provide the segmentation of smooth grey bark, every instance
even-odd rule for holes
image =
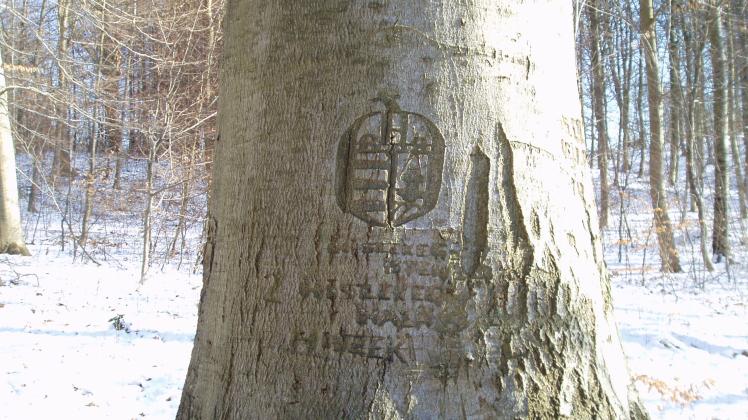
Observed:
[[[475,1],[469,6],[452,2],[236,1],[228,3],[220,95],[219,128],[197,336],[177,418],[182,419],[306,418],[645,418],[633,392],[612,314],[609,280],[604,266],[590,172],[586,163],[574,64],[571,3]]]
[[[725,64],[726,60],[723,39],[721,8],[717,3],[713,3],[710,15],[709,31],[710,53],[713,77],[714,144],[715,183],[714,198],[714,219],[712,235],[712,251],[718,263],[723,257],[730,258],[730,247],[728,237],[728,203],[729,169],[727,165],[728,134],[727,103],[728,99],[727,88],[727,74]]]
[[[645,58],[648,99],[649,131],[649,170],[650,192],[656,234],[658,241],[659,255],[661,259],[661,271],[666,272],[680,272],[681,270],[677,248],[674,243],[672,226],[668,213],[669,207],[663,179],[663,141],[662,118],[662,93],[659,78],[654,10],[652,0],[640,0],[640,22],[642,53]]]
[[[2,56],[0,52],[0,254],[11,254],[30,255],[25,243],[22,230],[18,194],[15,154],[9,115],[9,110]],[[3,29],[0,24],[0,31]]]

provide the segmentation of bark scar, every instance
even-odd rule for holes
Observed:
[[[481,263],[486,251],[488,233],[490,160],[477,145],[471,154],[471,172],[468,182],[463,215],[463,241],[462,264],[466,275],[472,277]]]

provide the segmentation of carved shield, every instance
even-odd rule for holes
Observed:
[[[398,226],[424,215],[436,206],[441,186],[445,147],[444,139],[436,126],[423,115],[402,111],[394,101],[388,99],[386,111],[370,113],[359,118],[350,126],[340,141],[337,160],[337,200],[341,209],[374,226]]]

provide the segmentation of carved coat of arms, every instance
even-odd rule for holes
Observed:
[[[398,226],[422,216],[434,208],[437,202],[441,185],[445,148],[445,142],[437,127],[423,115],[402,111],[394,100],[384,100],[386,111],[370,113],[359,118],[353,123],[342,137],[338,151],[336,192],[338,203],[341,209],[374,226]]]

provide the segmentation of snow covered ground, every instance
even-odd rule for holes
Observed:
[[[616,282],[614,293],[617,321],[632,375],[643,400],[653,418],[682,419],[748,419],[748,331],[746,297],[731,287],[713,286],[713,290],[700,292],[686,291],[663,293],[660,286],[644,287]]]
[[[34,249],[32,258],[2,257],[0,261],[0,359],[0,419],[132,419],[143,418],[174,419],[192,347],[201,281],[198,275],[169,270],[151,276],[145,284],[139,287],[139,267],[137,262],[121,268],[107,263],[99,267],[92,264],[72,263],[69,255],[53,256]]]
[[[167,267],[164,271],[155,270],[143,286],[139,286],[139,265],[134,261],[97,265],[72,261],[69,254],[33,246],[33,258],[0,256],[0,419],[41,419],[53,417],[68,419],[173,419],[177,408],[192,345],[201,282],[200,275]],[[641,277],[641,266],[611,264],[617,320],[633,376],[643,399],[654,418],[685,419],[744,419],[748,417],[748,298],[746,285],[716,273],[701,289],[687,274],[663,277],[655,272]]]

